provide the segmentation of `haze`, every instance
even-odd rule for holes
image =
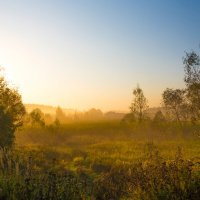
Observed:
[[[151,107],[160,106],[162,92],[166,87],[179,88],[184,87],[183,79],[184,73],[182,59],[185,51],[198,50],[200,30],[199,23],[200,18],[199,1],[173,0],[165,1],[153,0],[149,1],[109,0],[94,1],[90,0],[52,1],[24,1],[2,1],[0,3],[0,64],[5,70],[5,75],[11,84],[18,87],[25,103],[34,103],[51,105],[84,110],[94,107],[104,110],[128,110],[132,97],[132,89],[139,83]]]

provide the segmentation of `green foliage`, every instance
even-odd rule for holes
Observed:
[[[59,154],[53,154],[48,150],[40,155],[35,153],[31,150],[30,152],[16,149],[15,151],[5,150],[0,150],[0,199],[17,199],[24,200],[28,199],[32,200],[43,199],[57,199],[62,200],[69,199],[73,200],[82,199],[90,199],[103,200],[112,199],[116,200],[125,199],[162,199],[166,200],[175,199],[179,199],[183,200],[190,199],[198,199],[200,192],[200,167],[197,161],[188,160],[183,157],[181,147],[177,150],[174,158],[169,160],[161,156],[158,147],[153,142],[149,142],[144,145],[144,153],[141,152],[139,159],[135,160],[130,159],[125,162],[110,162],[110,166],[103,158],[99,159],[99,167],[104,170],[97,170],[95,176],[94,172],[83,167],[85,158],[76,153],[73,159],[74,164],[79,168],[74,171],[57,166],[62,165],[59,161]],[[44,157],[47,153],[53,156]],[[47,166],[43,164],[49,162]],[[53,159],[54,156],[58,159]]]
[[[166,162],[162,157],[160,157],[157,151],[152,151],[147,156],[142,162],[128,164],[128,165],[123,164],[121,165],[115,166],[107,173],[102,175],[97,179],[95,183],[95,187],[94,191],[96,199],[102,200],[111,199],[164,199],[168,200],[175,199],[198,199],[200,192],[200,175],[193,171],[193,167],[197,164],[190,161],[184,160],[179,151],[174,160]]]
[[[10,146],[13,144],[15,130],[19,127],[22,126],[23,121],[23,117],[25,113],[25,108],[22,102],[21,97],[17,90],[13,88],[10,88],[7,83],[3,77],[0,77],[0,145],[1,147]]]
[[[185,90],[175,89],[176,90],[167,88],[163,93],[162,95],[163,97],[163,101],[166,108],[171,112],[173,116],[179,123],[180,125],[183,118],[183,114],[182,116],[183,110],[187,108],[187,105],[185,99]]]
[[[27,127],[18,131],[16,143],[18,145],[12,150],[1,149],[0,153],[0,194],[2,199],[58,199],[62,200],[69,199],[75,200],[80,199],[95,199],[99,200],[108,199],[195,199],[199,194],[199,183],[200,177],[199,154],[200,144],[196,136],[192,135],[194,130],[200,130],[196,124],[195,126],[188,125],[189,137],[185,140],[182,135],[178,136],[179,131],[177,123],[173,122],[164,123],[163,130],[155,128],[152,130],[151,122],[145,123],[125,124],[118,122],[95,122],[91,123],[77,123],[62,125],[53,131],[47,127]],[[177,152],[177,146],[182,146],[185,158],[180,147]]]
[[[43,199],[53,199],[82,199],[84,196],[83,184],[81,179],[73,172],[68,170],[64,170],[55,167],[55,160],[53,160],[48,164],[48,168],[39,167],[37,162],[32,157],[28,157],[28,155],[20,155],[15,152],[5,150],[1,150],[0,153],[0,195],[1,199],[17,199],[24,200],[28,199],[32,200]],[[40,162],[47,162],[45,161],[40,158]]]

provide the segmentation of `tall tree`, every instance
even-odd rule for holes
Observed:
[[[185,56],[183,62],[185,66],[184,68],[185,70],[185,74],[184,81],[185,81],[187,85],[200,84],[200,59],[199,54],[198,56],[196,52],[192,51],[192,52],[187,53],[187,51]]]
[[[185,54],[184,61],[185,75],[184,80],[186,84],[187,88],[187,95],[188,101],[190,105],[190,110],[193,117],[193,120],[197,120],[200,119],[200,56],[195,52],[193,51]]]
[[[174,117],[179,123],[181,126],[181,121],[183,118],[183,110],[187,108],[185,98],[185,90],[177,89],[171,89],[167,88],[163,93],[162,95],[163,99],[163,102],[165,106],[171,113]]]
[[[144,95],[143,91],[139,86],[139,85],[133,90],[133,94],[134,98],[131,104],[130,109],[132,113],[136,118],[139,122],[143,122],[141,121],[143,120],[145,115],[145,111],[146,111],[148,107],[147,100]]]
[[[12,145],[14,138],[14,134],[17,128],[23,125],[23,117],[25,113],[25,108],[22,102],[21,95],[19,94],[17,89],[11,88],[5,80],[3,76],[0,76],[0,145],[1,147],[10,146]]]

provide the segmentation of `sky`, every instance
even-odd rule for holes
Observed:
[[[3,74],[12,87],[17,87],[25,103],[30,103],[50,105],[81,110],[86,110],[92,108],[99,108],[103,110],[128,111],[130,105],[133,98],[132,92],[138,83],[143,90],[150,107],[159,107],[162,100],[162,92],[167,88],[184,88],[184,74],[183,57],[186,51],[194,50],[199,52],[200,38],[200,1],[196,0],[145,0],[64,0],[0,0],[0,64],[4,69]]]

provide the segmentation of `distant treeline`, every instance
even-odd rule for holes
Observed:
[[[112,111],[104,113],[99,109],[97,109],[93,108],[89,110],[84,112],[77,111],[71,112],[66,112],[67,109],[63,109],[60,107],[56,107],[58,108],[51,107],[51,112],[44,113],[43,108],[46,108],[45,111],[50,111],[44,106],[40,107],[42,106],[35,107],[38,105],[35,105],[33,109],[33,110],[28,110],[31,112],[27,112],[24,118],[25,125],[26,124],[28,124],[34,126],[40,125],[38,126],[48,125],[54,123],[59,123],[64,124],[72,122],[85,121],[114,120],[121,120],[125,117],[125,113],[119,113]],[[55,112],[53,114],[52,110],[53,111]],[[30,105],[29,108],[30,109]]]

